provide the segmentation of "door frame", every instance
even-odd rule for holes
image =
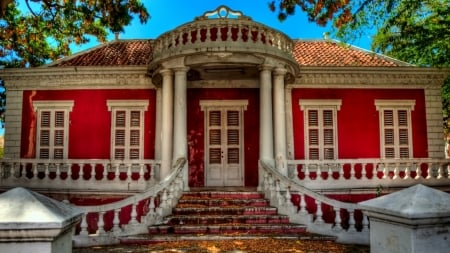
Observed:
[[[244,111],[247,109],[248,101],[247,99],[238,99],[234,100],[200,100],[199,102],[201,110],[204,112],[204,151],[205,149],[204,156],[205,166],[204,175],[204,186],[210,186],[208,183],[208,171],[209,171],[207,159],[209,158],[208,151],[208,146],[207,139],[208,133],[206,132],[208,129],[208,115],[209,111],[217,109],[222,110],[226,109],[239,111],[241,120],[240,125],[241,136],[240,137],[240,165],[241,163],[239,174],[240,172],[240,185],[232,185],[235,186],[244,186],[245,182],[245,156],[244,147],[245,149],[244,140]],[[220,124],[224,124],[223,122]]]

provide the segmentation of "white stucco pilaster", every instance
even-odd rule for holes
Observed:
[[[273,96],[273,101],[274,143],[275,164],[278,171],[287,177],[286,149],[286,123],[285,100],[285,92],[284,77],[287,71],[283,68],[276,68],[274,71]]]
[[[168,69],[164,69],[160,71],[162,78],[162,98],[161,121],[161,136],[160,134],[161,144],[161,160],[160,179],[163,179],[170,174],[171,168],[172,159],[173,127],[173,72]]]
[[[187,74],[188,68],[183,67],[174,69],[175,73],[175,81],[174,104],[174,128],[173,151],[173,158],[175,164],[177,159],[182,158],[187,159],[188,154],[187,153]],[[187,190],[188,184],[188,175],[187,162],[186,167],[183,172],[183,178],[184,182],[185,190]]]

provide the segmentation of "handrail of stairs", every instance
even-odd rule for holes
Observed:
[[[308,232],[335,237],[338,242],[345,243],[369,244],[369,225],[367,217],[361,211],[358,205],[354,203],[348,203],[339,201],[313,191],[303,186],[298,182],[283,175],[267,162],[260,160],[259,163],[261,172],[263,172],[264,180],[262,189],[272,205],[278,208],[279,212],[289,216],[291,222],[295,223],[306,224]],[[294,196],[299,197],[298,205],[293,203]]]
[[[172,208],[175,206],[183,191],[183,183],[182,172],[186,164],[186,158],[182,157],[175,162],[174,169],[167,177],[149,188],[145,191],[115,202],[101,205],[89,206],[76,206],[84,211],[84,214],[80,226],[80,230],[78,234],[74,236],[74,240],[75,246],[86,246],[116,244],[119,236],[135,235],[147,232],[147,227],[150,225],[161,223],[164,217],[171,214]],[[131,208],[129,220],[123,218],[122,211]],[[113,217],[112,224],[106,224],[105,216]]]

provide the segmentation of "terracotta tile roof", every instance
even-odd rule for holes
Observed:
[[[379,67],[383,66],[385,67],[407,65],[409,64],[397,60],[355,47],[342,44],[342,43],[330,40],[320,40],[310,41],[306,40],[302,41],[298,40],[295,44],[294,52],[293,53],[294,57],[300,66],[364,66]]]
[[[344,45],[338,42],[327,40],[296,40],[293,54],[296,61],[302,66],[369,66],[374,67],[381,66],[385,67],[407,65],[406,63],[397,60],[355,47]],[[61,66],[109,66],[132,65],[147,65],[151,62],[152,56],[152,40],[116,40],[90,49],[59,60],[49,65],[50,67]]]
[[[119,40],[103,44],[99,46],[59,60],[49,65],[50,66],[109,66],[132,65],[148,65],[151,61],[152,52],[151,41],[149,40]]]

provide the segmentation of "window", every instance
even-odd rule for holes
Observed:
[[[375,100],[375,105],[378,112],[379,110],[381,155],[382,158],[412,158],[412,145],[411,112],[414,108],[415,102],[414,100]]]
[[[108,100],[107,105],[112,114],[111,139],[111,159],[117,160],[134,159],[143,159],[143,153],[144,113],[147,109],[148,105],[148,101],[144,100]]]
[[[341,100],[302,100],[298,100],[301,108],[304,112],[305,158],[313,160],[328,160],[337,159],[337,113],[340,109],[341,104]]]
[[[68,156],[68,137],[69,115],[73,107],[73,101],[34,101],[33,106],[37,114],[37,126],[36,153],[36,157],[42,159],[66,159]]]

